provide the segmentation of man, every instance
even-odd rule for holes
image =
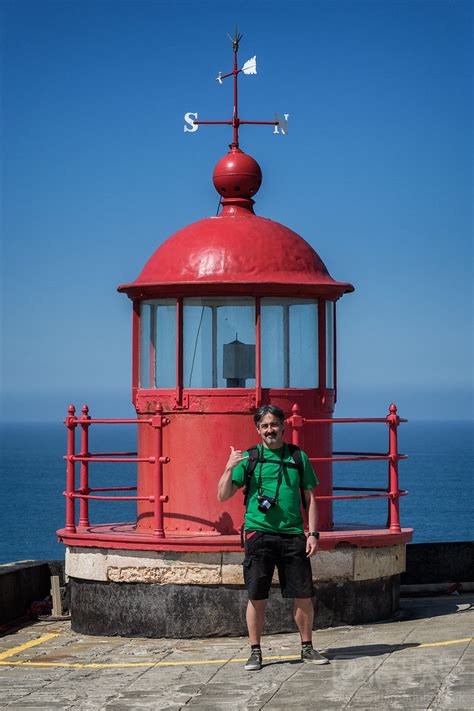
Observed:
[[[312,489],[319,483],[306,454],[301,451],[302,478],[289,448],[283,441],[284,427],[284,413],[280,408],[266,404],[255,413],[254,421],[262,442],[258,447],[258,461],[248,483],[247,506],[245,517],[245,541],[244,578],[249,597],[246,615],[251,651],[245,670],[260,670],[262,665],[261,638],[263,629],[265,610],[275,566],[277,566],[282,597],[294,599],[294,618],[301,637],[301,658],[319,664],[327,664],[328,660],[312,647],[313,609],[312,599],[313,591],[310,558],[317,552],[318,541],[316,501]],[[231,447],[231,453],[224,472],[218,484],[218,499],[223,502],[233,496],[238,489],[245,485],[249,455]],[[303,493],[308,514],[309,532],[307,539],[304,533],[300,504],[300,489]]]

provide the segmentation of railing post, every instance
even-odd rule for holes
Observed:
[[[154,445],[155,455],[153,485],[154,509],[154,533],[157,538],[165,538],[164,525],[163,502],[167,500],[167,496],[163,496],[163,464],[169,461],[167,457],[163,457],[162,448],[162,428],[169,423],[169,419],[162,416],[163,409],[161,407],[157,409],[157,415],[152,418],[152,426],[155,430],[155,447]]]
[[[257,408],[261,406],[262,402],[261,366],[261,301],[260,297],[256,297],[255,308],[256,343],[256,353],[255,351],[256,363],[255,388],[255,405]]]
[[[177,406],[182,407],[183,403],[183,297],[178,297],[176,303],[176,391],[175,400]]]
[[[301,448],[303,444],[302,440],[303,418],[301,415],[299,404],[295,403],[292,407],[292,415],[289,419],[292,426],[292,443],[297,446]]]
[[[90,424],[86,421],[90,419],[88,406],[84,405],[82,408],[82,416],[80,417],[81,433],[81,456],[89,456],[89,452],[88,433]],[[81,497],[79,508],[79,517],[78,528],[85,528],[89,527],[89,518],[88,499],[82,499]],[[82,494],[88,494],[89,492],[88,468],[89,464],[87,461],[81,461],[80,466],[80,489]]]
[[[386,419],[389,427],[389,461],[388,468],[389,480],[388,484],[389,494],[389,530],[393,532],[401,532],[399,512],[399,491],[398,468],[398,445],[397,430],[400,421],[397,413],[397,409],[396,405],[392,403],[389,408],[390,412]]]
[[[75,455],[75,429],[77,425],[75,415],[75,407],[71,404],[68,408],[68,414],[65,421],[66,426],[68,430],[67,443],[66,488],[66,523],[65,530],[69,533],[76,533],[75,520],[75,500],[71,495],[75,490],[75,463],[73,459]]]

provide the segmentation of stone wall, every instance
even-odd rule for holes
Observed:
[[[437,583],[454,583],[459,582],[474,583],[474,541],[464,541],[462,542],[447,542],[412,544],[407,545],[406,566],[406,572],[401,575],[401,585],[419,585]]]
[[[42,600],[49,594],[51,585],[50,575],[59,575],[63,577],[64,561],[21,561],[0,566],[0,625],[24,616],[32,602]]]

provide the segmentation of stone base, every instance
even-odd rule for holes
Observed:
[[[245,613],[248,597],[243,583],[242,566],[243,554],[230,552],[197,552],[112,550],[105,548],[67,547],[66,574],[70,577],[72,626],[75,631],[88,634],[180,638],[237,635],[246,635]],[[336,549],[318,552],[311,560],[315,590],[316,627],[365,623],[388,618],[398,610],[399,590],[399,575],[405,568],[405,546],[401,544],[383,547],[360,548],[342,542]],[[294,630],[291,600],[282,600],[275,576],[266,616],[266,633],[281,633]]]
[[[101,548],[84,548],[69,545],[66,550],[65,572],[70,577],[87,581],[173,585],[226,586],[243,586],[242,570],[243,552],[191,552],[124,550]],[[361,548],[342,542],[335,549],[319,551],[311,560],[314,583],[331,582],[359,581],[384,578],[401,573],[405,570],[405,545],[401,544],[379,547],[367,547]],[[278,583],[278,576],[275,571],[273,583]]]
[[[181,638],[246,635],[245,612],[248,594],[241,585],[201,585],[110,582],[94,581],[71,578],[72,629],[76,632],[95,635],[163,638]],[[398,610],[399,594],[399,574],[370,580],[316,583],[315,608],[315,628],[366,623],[389,618]],[[292,614],[292,601],[282,599],[278,588],[272,589],[267,607],[265,634],[289,632],[295,630]]]

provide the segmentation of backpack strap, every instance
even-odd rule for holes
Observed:
[[[303,485],[303,479],[304,467],[302,459],[301,452],[300,448],[296,445],[292,444],[287,444],[288,448],[298,470],[299,474],[300,488],[300,492],[303,510],[307,510],[306,501]]]
[[[244,502],[243,501],[245,509],[247,506],[250,490],[250,485],[251,477],[255,470],[258,462],[260,458],[260,452],[258,446],[253,446],[247,450],[249,456],[248,457],[244,478],[244,486],[243,490]]]

